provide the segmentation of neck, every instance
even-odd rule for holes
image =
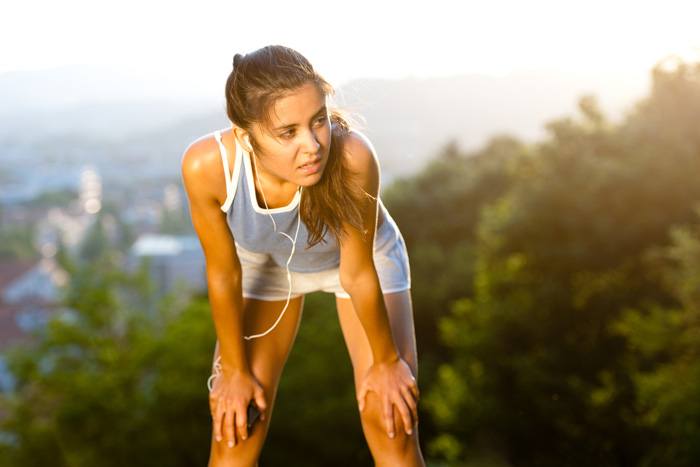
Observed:
[[[288,205],[296,194],[296,193],[290,198],[290,194],[285,194],[292,191],[288,188],[283,188],[287,185],[290,185],[294,187],[294,191],[301,191],[302,187],[301,186],[288,183],[278,184],[278,188],[271,190],[264,188],[260,180],[260,175],[254,164],[252,163],[253,157],[250,157],[251,163],[251,169],[253,172],[253,186],[256,187],[255,180],[257,180],[257,188],[260,192],[262,199],[257,201],[262,203],[266,209],[274,208],[280,206],[284,206]],[[269,185],[266,181],[265,187],[269,187]],[[282,196],[278,194],[282,192]],[[270,204],[274,204],[271,208]]]
[[[267,174],[262,168],[259,169],[256,156],[250,156],[251,164],[251,168],[253,172],[254,179],[258,181],[258,185],[262,179],[266,188],[276,193],[283,192],[281,193],[299,190],[300,186],[283,179]]]

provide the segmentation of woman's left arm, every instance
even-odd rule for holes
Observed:
[[[355,310],[368,338],[373,356],[373,365],[369,368],[358,394],[359,409],[363,411],[365,395],[369,391],[376,391],[382,402],[384,419],[389,435],[393,438],[394,428],[393,405],[396,404],[403,418],[406,431],[410,434],[411,428],[417,420],[417,408],[418,390],[415,378],[409,366],[399,355],[392,334],[389,319],[373,257],[373,247],[377,223],[380,176],[379,164],[372,146],[368,139],[354,130],[346,137],[345,150],[350,168],[356,173],[358,183],[367,195],[361,204],[362,221],[366,229],[365,234],[346,222],[343,226],[346,232],[340,247],[340,282],[351,298]]]

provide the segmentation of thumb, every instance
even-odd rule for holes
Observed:
[[[360,412],[362,412],[364,408],[365,399],[366,391],[367,393],[365,386],[363,386],[358,395],[358,403]]]

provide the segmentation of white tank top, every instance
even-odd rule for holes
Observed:
[[[227,215],[227,221],[236,243],[246,250],[269,255],[271,261],[284,268],[290,255],[290,244],[279,235],[280,230],[292,236],[297,229],[298,211],[302,193],[298,191],[288,205],[282,207],[267,209],[259,206],[256,197],[250,158],[250,154],[236,143],[233,174],[229,175],[227,152],[221,137],[221,130],[216,130],[214,134],[220,149],[226,180],[227,197],[221,208]],[[297,272],[315,272],[339,267],[340,254],[335,235],[328,229],[322,241],[310,248],[306,248],[309,231],[301,221],[296,244],[296,250],[289,265],[289,270]],[[378,211],[377,230],[374,241],[374,251],[390,242],[398,241],[400,234],[398,227],[378,196]],[[277,233],[269,216],[273,215],[277,228]]]

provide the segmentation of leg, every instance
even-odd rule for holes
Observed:
[[[267,434],[281,373],[286,362],[297,333],[302,313],[304,296],[303,295],[290,300],[287,310],[275,329],[265,336],[245,341],[247,359],[252,372],[263,388],[267,402],[266,419],[257,421],[252,431],[246,440],[238,439],[235,445],[229,449],[226,438],[217,443],[212,430],[209,467],[256,466]],[[243,297],[245,336],[264,332],[274,323],[287,301],[267,301]],[[219,344],[217,340],[214,357],[215,361],[219,354]]]
[[[418,439],[418,425],[414,426],[411,436],[406,434],[401,417],[396,409],[394,413],[396,432],[394,439],[389,438],[381,418],[381,404],[375,392],[369,392],[366,396],[365,407],[360,416],[363,430],[376,466],[425,466]],[[409,364],[417,380],[417,353],[410,290],[400,292],[383,294],[393,335],[400,356]],[[354,309],[351,299],[337,297],[336,302],[342,331],[352,361],[356,391],[358,390],[361,379],[373,362],[373,358],[367,337]]]

